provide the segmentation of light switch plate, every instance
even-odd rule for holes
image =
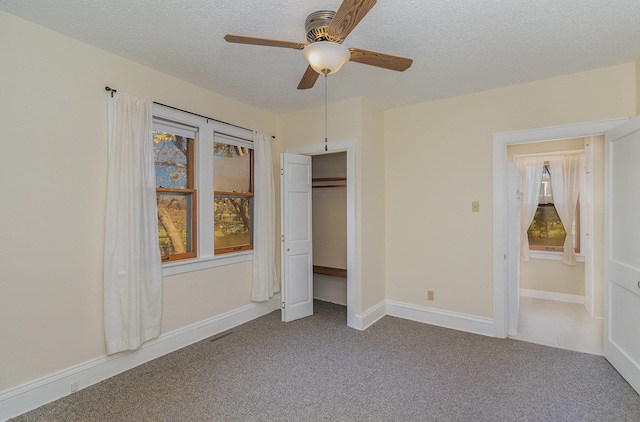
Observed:
[[[472,201],[472,212],[479,212],[480,208],[479,201]]]

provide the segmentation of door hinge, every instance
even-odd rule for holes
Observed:
[[[285,309],[285,302],[282,302],[282,307],[281,305],[282,309]]]
[[[281,242],[285,243],[283,242],[285,242],[285,236],[283,235],[281,235]]]
[[[282,175],[284,175],[284,170],[285,169],[281,168],[280,173]]]

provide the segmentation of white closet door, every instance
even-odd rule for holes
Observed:
[[[311,157],[307,156],[284,153],[281,156],[281,200],[283,241],[282,242],[282,283],[283,297],[282,320],[286,322],[313,315],[313,266],[312,243],[312,176]]]

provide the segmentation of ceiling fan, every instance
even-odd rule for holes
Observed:
[[[305,57],[310,63],[297,88],[306,89],[313,87],[320,73],[335,73],[347,60],[396,71],[404,71],[412,65],[412,59],[390,55],[382,53],[354,48],[346,48],[341,45],[344,40],[376,3],[376,0],[344,0],[337,12],[323,10],[312,13],[306,18],[305,27],[308,43],[303,43],[227,34],[224,38],[227,42],[304,50]],[[334,68],[329,67],[323,68],[313,62],[313,50],[318,47],[327,48],[330,56],[335,55],[339,63],[336,63]]]

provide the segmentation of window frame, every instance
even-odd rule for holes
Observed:
[[[181,136],[187,140],[187,148],[188,152],[186,157],[187,163],[187,170],[186,185],[189,187],[181,188],[174,188],[156,187],[156,195],[163,194],[190,195],[191,201],[191,220],[190,224],[191,232],[188,236],[191,236],[191,251],[179,254],[165,255],[161,255],[162,262],[174,261],[193,258],[197,257],[197,239],[198,235],[197,226],[198,217],[197,208],[197,191],[194,184],[194,175],[196,171],[195,160],[195,149],[196,139],[198,135],[197,130],[191,127],[183,127],[177,123],[154,117],[152,124],[154,132],[158,129],[164,133],[171,133],[175,135]]]
[[[253,150],[253,131],[217,121],[162,105],[153,103],[153,118],[158,120],[167,125],[173,123],[190,127],[196,130],[194,154],[195,169],[194,174],[194,188],[198,195],[195,207],[198,218],[196,222],[196,249],[197,253],[195,257],[163,262],[163,276],[167,276],[245,262],[253,260],[253,250],[245,250],[216,255],[214,249],[213,226],[213,155],[214,135],[230,137],[247,142]]]

